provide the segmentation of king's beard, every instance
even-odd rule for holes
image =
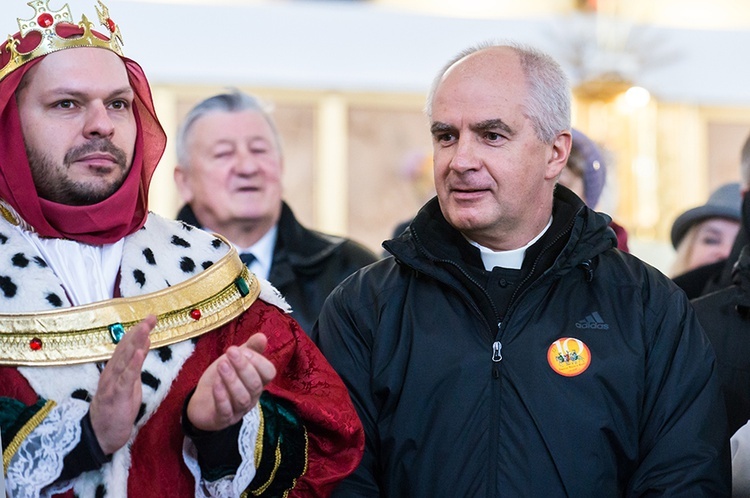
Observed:
[[[126,153],[106,138],[96,138],[80,146],[72,148],[65,154],[62,165],[56,164],[54,160],[44,153],[26,145],[26,150],[31,172],[39,197],[54,202],[62,204],[76,206],[97,204],[113,195],[123,185],[129,170]],[[82,157],[95,152],[104,152],[114,157],[119,174],[113,181],[106,183],[95,178],[89,181],[77,181],[70,178],[68,173],[72,164]]]

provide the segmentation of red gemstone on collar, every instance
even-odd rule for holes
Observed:
[[[36,351],[40,351],[43,347],[43,343],[41,339],[37,338],[33,338],[30,342],[29,345],[31,350]]]
[[[196,321],[200,319],[202,315],[200,310],[198,309],[194,309],[190,311],[190,317]]]
[[[114,33],[117,27],[115,23],[111,18],[107,18],[106,23],[108,28],[111,33]]]
[[[38,17],[37,21],[40,26],[44,28],[48,28],[49,27],[53,24],[54,20],[53,16],[51,14],[47,13],[43,13]]]

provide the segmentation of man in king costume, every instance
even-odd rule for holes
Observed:
[[[28,2],[35,12],[31,19],[19,21],[20,31],[0,47],[0,300],[0,423],[7,490],[11,497],[58,496],[83,497],[325,496],[358,465],[363,449],[363,432],[344,385],[300,327],[281,309],[286,305],[277,292],[250,274],[230,245],[220,238],[147,212],[147,195],[151,177],[167,141],[155,115],[149,87],[141,67],[122,56],[120,30],[100,1],[96,11],[109,36],[95,31],[85,16],[75,25],[67,5],[55,12],[46,0]]]

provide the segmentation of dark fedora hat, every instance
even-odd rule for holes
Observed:
[[[739,221],[741,220],[741,207],[742,201],[739,183],[730,183],[722,186],[715,190],[704,205],[690,209],[678,216],[672,225],[671,234],[672,245],[676,249],[679,244],[690,228],[697,223],[709,218],[722,218]]]

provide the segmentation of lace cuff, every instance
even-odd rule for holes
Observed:
[[[86,401],[71,399],[54,407],[43,421],[27,435],[8,464],[6,476],[7,493],[14,498],[47,496],[64,490],[70,487],[70,483],[61,483],[51,486],[62,474],[64,457],[75,448],[81,439],[81,421],[88,411],[89,405]]]
[[[247,488],[255,476],[255,446],[260,427],[260,408],[258,404],[244,416],[239,434],[238,445],[242,461],[235,475],[226,477],[210,482],[203,479],[198,461],[197,449],[191,439],[186,437],[183,444],[183,457],[196,482],[195,494],[196,498],[213,498],[235,496],[240,496]]]

